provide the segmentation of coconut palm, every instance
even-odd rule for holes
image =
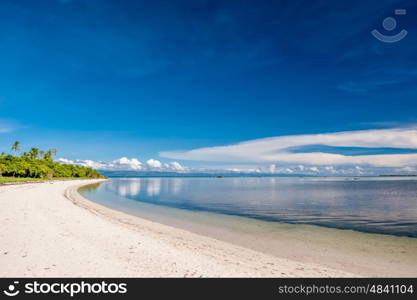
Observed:
[[[40,150],[37,148],[31,148],[29,152],[29,156],[30,158],[35,160],[38,159]]]
[[[52,161],[57,152],[57,149],[55,148],[48,150],[43,156],[45,160]]]
[[[14,151],[16,151],[16,152],[20,150],[20,143],[19,141],[15,141],[12,145],[11,149]]]

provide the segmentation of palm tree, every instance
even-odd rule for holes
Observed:
[[[37,148],[31,148],[29,152],[29,157],[34,160],[36,160],[39,156],[39,149]]]
[[[20,143],[19,141],[15,141],[12,145],[11,149],[14,151],[16,151],[16,152],[20,150]]]
[[[53,159],[57,152],[57,149],[55,148],[48,150],[43,156],[45,160],[49,161],[53,161]]]

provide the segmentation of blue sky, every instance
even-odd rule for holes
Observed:
[[[21,140],[23,147],[58,147],[60,157],[72,160],[112,161],[121,157],[136,158],[142,162],[152,158],[164,162],[176,161],[189,167],[234,168],[270,168],[270,164],[285,168],[303,165],[313,167],[334,166],[321,161],[316,163],[303,160],[261,159],[257,151],[252,158],[239,159],[235,156],[213,159],[206,156],[192,157],[186,154],[196,149],[229,145],[261,138],[394,128],[414,128],[417,121],[417,17],[417,3],[413,1],[136,1],[62,0],[26,1],[5,0],[0,3],[1,46],[0,70],[0,151],[8,151],[13,140]],[[307,153],[328,151],[349,155],[354,147],[356,156],[367,152],[371,148],[379,154],[406,152],[414,153],[417,146],[411,142],[405,149],[394,142],[364,146],[362,141],[352,141],[343,147],[324,145],[320,139],[314,139],[315,145],[304,144],[292,146]],[[410,33],[398,43],[383,43],[369,34],[374,28],[391,35],[405,28]],[[390,16],[397,20],[399,26],[392,32],[383,31],[382,20]],[[370,162],[371,167],[414,168],[412,157],[410,164],[380,165]],[[349,169],[370,167],[366,160],[347,162]],[[407,15],[395,16],[394,9],[407,9]],[[415,131],[406,131],[410,140],[415,138]],[[385,131],[370,131],[383,138]]]

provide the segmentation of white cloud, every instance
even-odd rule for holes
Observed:
[[[168,166],[170,168],[177,171],[183,171],[186,169],[179,163],[174,161],[174,162],[169,163]]]
[[[135,158],[130,159],[126,157],[121,158],[117,159],[110,162],[104,162],[89,160],[79,160],[81,159],[72,160],[63,158],[59,158],[57,161],[64,164],[72,164],[82,166],[90,167],[96,169],[102,170],[119,171],[172,171],[181,172],[189,170],[176,161],[162,164],[160,161],[154,159],[150,159],[144,164]]]
[[[274,164],[270,164],[272,165],[269,165],[268,171],[272,174],[274,174],[276,171],[276,165]]]
[[[317,172],[318,174],[319,170],[317,167],[310,167],[309,170],[313,172]]]
[[[238,167],[240,168],[237,167],[233,168],[226,168],[223,170],[201,170],[203,172],[208,172],[215,173],[215,171],[220,171],[218,172],[224,171],[234,173],[241,173],[245,174],[256,173],[265,173],[262,169],[258,167],[252,168],[248,167],[246,168]]]
[[[188,160],[248,163],[274,163],[320,165],[368,165],[378,167],[400,167],[412,165],[417,165],[417,154],[392,154],[364,155],[352,156],[340,154],[320,152],[298,153],[293,153],[287,148],[314,145],[323,145],[335,147],[389,148],[412,149],[417,149],[417,128],[398,128],[396,129],[388,129],[353,131],[319,134],[283,136],[247,141],[232,145],[225,146],[201,148],[182,152],[179,151],[161,152],[159,156],[168,158]]]
[[[162,165],[160,161],[152,159],[150,159],[146,162],[147,166],[149,166],[151,168],[158,168],[158,169],[162,167]]]
[[[64,164],[70,164],[82,166],[86,167],[90,167],[96,169],[103,169],[105,165],[104,163],[90,160],[78,160],[80,159],[74,160],[64,158],[60,158],[56,160],[59,161],[57,162]]]
[[[125,157],[123,157],[121,158],[113,161],[107,166],[113,169],[126,170],[142,170],[143,168],[142,164],[139,160],[135,158],[129,159]]]
[[[408,166],[406,167],[405,167],[395,170],[398,172],[411,173],[415,173],[417,172],[417,168],[412,167]]]
[[[287,173],[291,174],[294,173],[294,172],[295,171],[290,168],[285,168],[282,173]]]
[[[417,172],[417,167],[403,167],[399,168],[385,167],[380,167],[340,166],[332,166],[328,165],[324,166],[284,165],[271,164],[267,165],[239,165],[210,168],[194,168],[186,167],[177,162],[161,163],[161,167],[154,167],[160,165],[153,160],[150,164],[147,163],[143,164],[139,160],[134,158],[130,159],[124,157],[108,162],[104,162],[89,160],[73,160],[62,158],[56,160],[61,163],[72,164],[94,168],[95,169],[113,171],[153,171],[168,172],[191,173],[201,173],[216,174],[220,173],[253,174],[285,174],[324,175],[333,176],[343,175],[352,176],[369,175],[392,174],[413,174]]]
[[[324,169],[324,171],[330,173],[328,174],[333,174],[337,173],[337,172],[333,166],[325,166]]]

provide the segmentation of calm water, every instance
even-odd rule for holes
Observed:
[[[321,178],[243,177],[238,178],[128,178],[116,179],[82,188],[80,192],[89,199],[104,205],[143,217],[144,203],[196,211],[202,211],[241,216],[277,222],[311,224],[335,228],[352,229],[359,231],[417,237],[417,178]]]

